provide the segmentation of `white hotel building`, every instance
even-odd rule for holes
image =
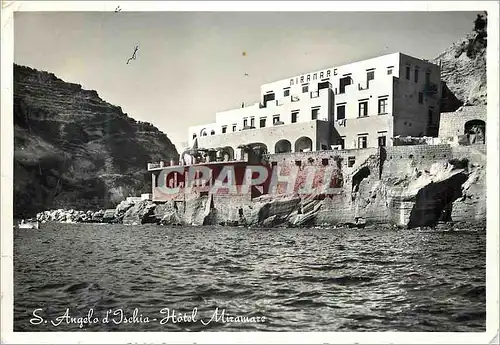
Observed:
[[[274,153],[342,149],[351,149],[392,145],[392,139],[396,136],[437,136],[439,118],[441,91],[439,66],[427,61],[399,53],[396,53],[304,74],[262,85],[260,102],[253,105],[217,113],[215,123],[189,127],[189,145],[197,138],[199,148],[223,148],[230,158],[236,158],[238,145],[258,143],[266,146],[269,153]]]

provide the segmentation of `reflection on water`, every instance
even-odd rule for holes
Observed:
[[[14,231],[14,290],[15,298],[14,331],[57,331],[80,330],[80,324],[62,322],[57,327],[50,323],[70,308],[69,315],[76,318],[87,316],[90,310],[100,322],[84,324],[82,329],[92,331],[446,331],[485,331],[485,228],[447,231],[396,230],[379,228],[350,229],[253,229],[223,227],[181,228],[89,224],[43,224],[40,231],[24,229]],[[264,318],[265,322],[208,322],[217,308],[228,316]],[[168,315],[174,313],[186,313],[185,322],[159,322]],[[107,311],[115,320],[126,317],[133,321],[141,316],[143,322],[102,322]],[[36,308],[42,308],[37,313],[48,323],[30,324]],[[195,309],[195,323],[187,317],[193,315]]]

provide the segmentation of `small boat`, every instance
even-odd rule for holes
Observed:
[[[18,224],[18,228],[29,229],[39,229],[39,222],[37,221],[30,221],[32,220],[25,221],[24,219],[20,221],[22,222]]]

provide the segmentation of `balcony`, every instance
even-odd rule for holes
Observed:
[[[166,162],[162,161],[155,163],[147,163],[147,167],[148,171],[154,170],[166,167],[172,166],[176,166],[179,164],[173,159],[169,160],[171,161]]]
[[[362,85],[361,83],[358,83],[358,89],[359,91],[368,90],[369,88],[369,84],[367,81],[367,83]]]

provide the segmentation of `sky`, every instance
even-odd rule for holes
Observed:
[[[478,12],[204,12],[109,12],[16,12],[14,18],[14,63],[51,72],[65,81],[81,84],[83,88],[97,91],[102,100],[121,107],[124,112],[137,120],[151,122],[166,134],[181,152],[188,138],[188,126],[215,122],[215,112],[241,107],[241,102],[252,104],[260,100],[260,85],[308,72],[391,53],[399,52],[425,59],[432,59],[473,29],[474,20]],[[140,46],[135,59],[126,64],[136,45]]]

